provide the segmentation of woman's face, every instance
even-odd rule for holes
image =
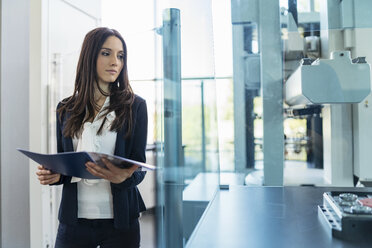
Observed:
[[[115,36],[109,36],[106,40],[102,46],[97,59],[97,63],[96,68],[98,76],[98,82],[100,85],[114,82],[116,80],[122,69],[124,64],[124,55],[122,41]]]

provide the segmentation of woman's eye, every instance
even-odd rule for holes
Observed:
[[[124,56],[122,55],[118,55],[118,59],[123,60],[124,58]]]
[[[103,51],[101,54],[104,56],[109,56],[109,52]]]

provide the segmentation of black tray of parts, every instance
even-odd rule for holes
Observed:
[[[319,218],[324,225],[326,229],[332,236],[340,239],[353,241],[360,240],[372,240],[372,193],[364,192],[348,192],[332,191],[323,193],[323,205],[318,206],[318,214]]]

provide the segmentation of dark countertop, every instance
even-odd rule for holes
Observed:
[[[372,247],[372,243],[364,242],[349,242],[333,238],[319,219],[317,206],[322,204],[324,191],[368,191],[372,192],[372,188],[303,187],[262,187],[230,186],[230,190],[220,190],[207,208],[186,246],[188,248],[203,248],[207,247],[220,248],[244,248],[249,247],[258,248],[262,247],[275,248],[283,247],[288,248],[297,247]]]

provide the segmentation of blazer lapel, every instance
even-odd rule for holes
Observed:
[[[64,149],[65,152],[70,152],[74,151],[73,142],[71,137],[63,137]],[[62,130],[63,130],[67,119],[71,116],[70,115],[68,112],[64,117],[62,121]]]
[[[74,151],[72,138],[71,137],[67,137],[65,141],[66,143],[66,151]]]
[[[121,129],[117,134],[116,140],[115,147],[114,155],[121,156],[121,157],[125,157],[125,142],[123,129]]]

